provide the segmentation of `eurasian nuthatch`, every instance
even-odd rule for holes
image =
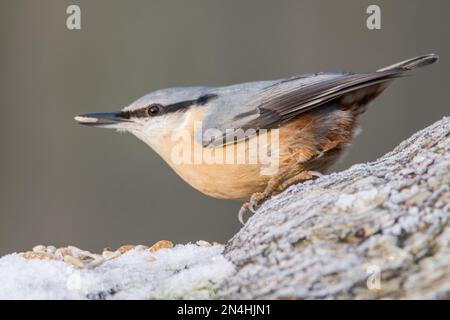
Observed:
[[[154,149],[185,181],[198,190],[212,197],[250,201],[243,205],[239,217],[242,223],[242,214],[248,210],[252,211],[271,195],[280,192],[292,184],[310,179],[331,166],[346,147],[352,142],[357,126],[356,120],[367,104],[381,93],[393,80],[406,74],[410,70],[436,62],[439,58],[434,53],[414,58],[368,73],[319,73],[302,75],[280,80],[254,82],[222,87],[198,87],[172,88],[155,91],[140,98],[119,112],[85,114],[74,118],[80,123],[85,125],[116,129],[130,132]]]

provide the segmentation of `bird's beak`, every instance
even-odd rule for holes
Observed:
[[[129,122],[129,119],[123,117],[120,112],[114,112],[112,113],[94,113],[79,115],[74,118],[77,122],[83,125],[93,126],[106,127],[115,128],[119,125],[125,122]]]

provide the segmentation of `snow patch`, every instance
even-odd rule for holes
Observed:
[[[165,249],[152,253],[147,250],[132,250],[93,269],[79,269],[61,261],[49,260],[31,260],[25,259],[17,254],[11,254],[0,258],[0,299],[209,299],[220,298],[217,294],[217,287],[221,282],[234,273],[234,265],[222,255],[223,246],[202,247],[192,244],[178,245],[171,249]]]

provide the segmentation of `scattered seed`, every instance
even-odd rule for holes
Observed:
[[[84,268],[84,265],[81,260],[75,257],[70,255],[66,255],[65,257],[64,255],[64,262],[68,263],[76,267],[83,268]]]
[[[141,251],[148,250],[153,253],[162,249],[166,249],[174,247],[174,244],[168,240],[162,240],[157,242],[149,248],[147,245],[123,245],[114,251],[109,247],[104,248],[101,254],[96,254],[86,250],[82,250],[78,247],[72,246],[57,248],[53,246],[37,245],[30,251],[19,253],[20,256],[26,259],[55,260],[63,261],[77,268],[87,268],[92,269],[97,267],[107,261],[118,257],[131,250]],[[208,241],[200,240],[196,242],[198,246],[209,247],[211,245]],[[153,257],[145,257],[144,260],[151,262],[156,259]],[[218,242],[213,242],[212,245],[220,245]]]
[[[82,260],[90,260],[88,259],[94,260],[99,257],[101,257],[100,255],[94,254],[88,251],[85,251],[83,250],[79,252],[79,257]]]
[[[33,247],[32,251],[34,252],[45,253],[46,251],[46,246],[42,245],[38,245],[34,247]]]
[[[46,260],[50,260],[54,259],[49,255],[45,253],[40,252],[28,251],[26,252],[21,254],[22,257],[26,259],[33,259]]]
[[[150,247],[149,251],[153,253],[159,250],[164,249],[172,248],[174,246],[172,242],[167,240],[160,240],[151,247]]]
[[[105,262],[105,259],[102,257],[101,256],[97,256],[95,259],[87,264],[86,267],[91,269],[96,267],[100,265]]]
[[[102,257],[106,260],[110,260],[118,257],[121,255],[120,251],[105,251],[102,253]]]
[[[199,240],[195,243],[199,246],[202,247],[209,247],[212,245],[207,241],[203,240]]]
[[[120,247],[117,250],[122,254],[123,254],[133,249],[134,247],[134,245],[124,245]]]
[[[72,246],[68,246],[67,248],[71,254],[73,256],[79,258],[83,255],[83,250],[79,249],[78,247]]]
[[[58,260],[64,260],[64,257],[71,254],[67,248],[58,248],[55,252],[54,257]]]
[[[56,250],[56,247],[51,245],[46,248],[46,252],[50,254],[54,254]]]

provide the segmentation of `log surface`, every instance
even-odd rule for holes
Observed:
[[[355,165],[345,171],[324,176],[316,180],[296,185],[266,202],[228,243],[224,255],[235,264],[237,272],[222,285],[221,290],[228,299],[300,299],[349,298],[354,299],[401,298],[441,299],[450,297],[450,137],[450,118],[446,117],[409,138],[391,152],[371,163]]]

